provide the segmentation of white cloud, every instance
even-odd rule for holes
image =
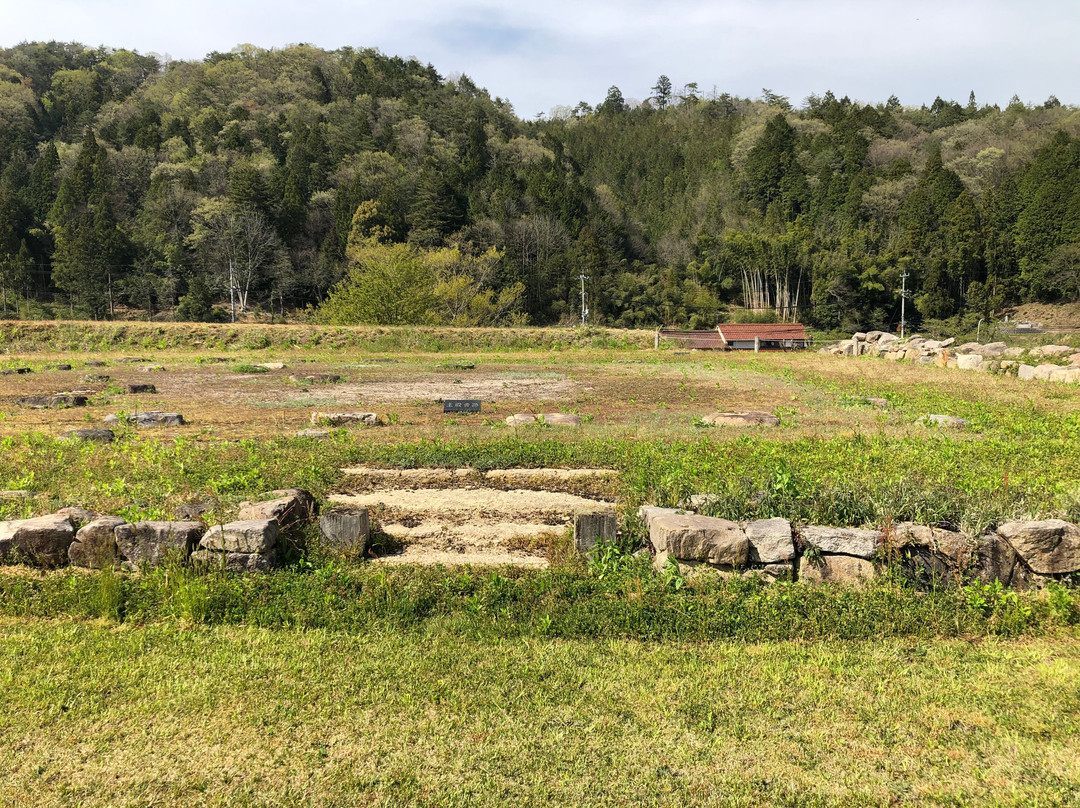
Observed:
[[[894,92],[906,103],[929,103],[937,95],[965,100],[970,89],[982,100],[1004,104],[1014,92],[1029,101],[1042,101],[1053,91],[1065,102],[1080,102],[1080,79],[1074,47],[1080,27],[1074,0],[1033,0],[1021,5],[1005,0],[677,0],[666,2],[638,0],[551,0],[543,4],[523,4],[498,0],[422,0],[397,4],[316,0],[306,2],[216,2],[193,0],[181,6],[159,0],[82,0],[78,2],[0,0],[3,45],[27,39],[58,39],[168,53],[177,58],[195,58],[245,41],[268,48],[303,41],[330,49],[346,45],[378,47],[385,52],[429,61],[444,74],[463,71],[494,94],[509,98],[524,116],[580,100],[598,103],[613,83],[628,96],[644,97],[661,72],[670,76],[677,88],[688,81],[740,95],[757,95],[764,86],[800,102],[808,93],[829,90],[867,101],[882,101]]]

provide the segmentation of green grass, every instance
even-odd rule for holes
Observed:
[[[337,806],[631,806],[1065,806],[1076,805],[1080,766],[1075,744],[1080,725],[1080,646],[1076,640],[948,642],[896,641],[746,644],[522,639],[495,643],[443,634],[341,633],[244,627],[184,628],[164,624],[118,630],[110,625],[3,619],[0,624],[0,805],[71,806]]]
[[[1080,590],[1053,583],[1043,592],[1015,593],[981,585],[918,591],[891,575],[862,590],[795,584],[768,584],[758,580],[699,578],[684,583],[653,571],[648,560],[610,554],[588,565],[578,562],[541,571],[428,567],[386,567],[317,557],[269,575],[244,576],[177,568],[152,569],[139,577],[108,572],[0,573],[0,614],[18,617],[77,617],[137,625],[175,619],[204,624],[318,629],[352,633],[437,631],[494,641],[524,637],[623,638],[656,641],[740,640],[745,642],[896,637],[922,638],[1039,635],[1057,631],[1073,631],[1080,622]]]

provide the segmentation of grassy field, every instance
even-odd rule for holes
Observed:
[[[334,806],[628,805],[803,806],[860,805],[1076,805],[1080,768],[1076,740],[1080,725],[1080,644],[1074,639],[921,643],[886,641],[755,644],[702,644],[534,640],[497,644],[435,634],[359,636],[310,631],[154,626],[124,629],[93,623],[0,621],[0,768],[0,804],[47,806],[106,805]]]
[[[980,587],[922,592],[891,576],[860,592],[746,581],[674,581],[617,548],[591,561],[555,558],[549,570],[387,567],[326,556],[309,530],[296,537],[285,570],[248,578],[169,567],[139,576],[0,567],[0,805],[924,805],[1080,805],[1080,592],[1069,582],[1017,596]],[[305,485],[321,498],[342,488],[344,466],[472,468],[617,468],[616,504],[624,518],[626,551],[643,538],[631,514],[641,502],[672,505],[691,493],[714,493],[716,514],[741,519],[780,515],[802,523],[882,526],[901,518],[976,532],[1013,517],[1056,516],[1080,522],[1080,390],[923,366],[811,355],[653,352],[650,334],[530,329],[480,332],[203,326],[24,324],[0,328],[0,368],[31,367],[34,373],[0,377],[0,490],[21,489],[30,496],[0,500],[0,520],[78,505],[131,518],[169,518],[182,502],[209,501],[211,520],[232,518],[240,501],[279,487]],[[100,425],[105,414],[141,409],[181,411],[189,425],[155,430],[120,429],[113,445],[57,441],[63,430]],[[335,430],[326,441],[295,437],[314,410],[375,410],[380,427]],[[778,428],[704,428],[700,417],[716,410],[764,410],[780,417]],[[81,388],[93,389],[87,408],[31,411],[14,405],[19,397]],[[580,428],[508,427],[502,419],[514,412],[576,412]],[[966,430],[926,429],[914,421],[932,412],[969,418]],[[481,416],[443,415],[440,399],[483,399]],[[154,383],[156,395],[127,395],[128,382]],[[261,362],[284,362],[281,370],[252,372]],[[336,382],[305,381],[312,374],[339,374]]]

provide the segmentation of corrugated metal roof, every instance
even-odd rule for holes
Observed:
[[[777,323],[773,324],[720,324],[718,329],[724,340],[729,343],[736,341],[753,340],[758,337],[761,341],[771,341],[806,340],[807,336],[803,325],[796,323]]]
[[[666,329],[660,331],[660,338],[668,339],[690,348],[699,349],[722,349],[724,344],[720,334],[715,330],[683,331]]]

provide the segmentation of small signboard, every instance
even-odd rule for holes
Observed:
[[[444,400],[444,413],[481,413],[481,400]]]

